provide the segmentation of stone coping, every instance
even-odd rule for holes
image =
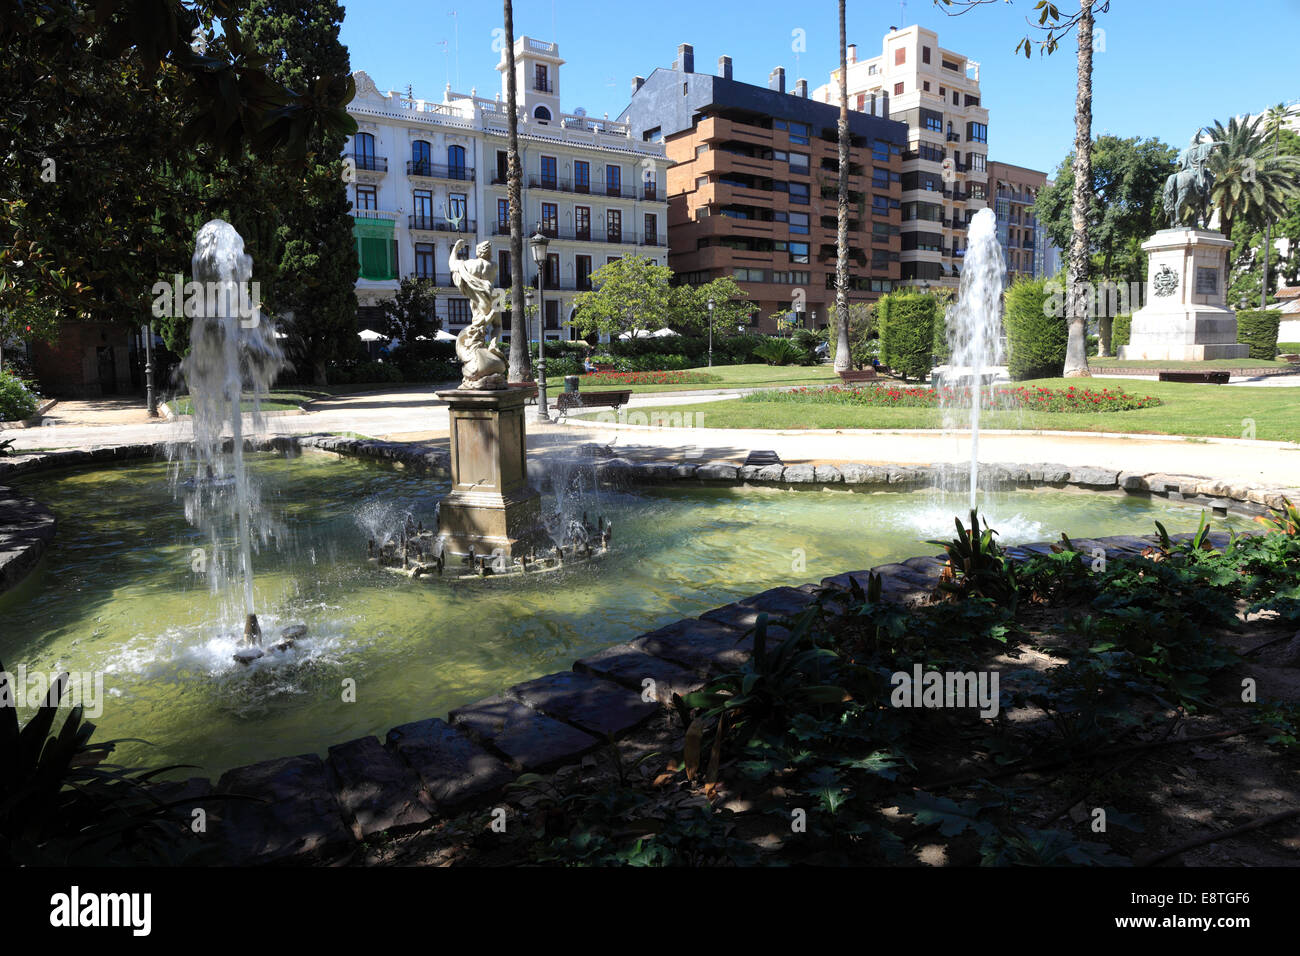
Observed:
[[[204,807],[217,861],[232,865],[327,862],[345,858],[373,835],[426,829],[442,819],[496,800],[519,774],[555,770],[642,726],[671,705],[672,696],[700,689],[708,679],[745,661],[752,650],[752,630],[761,612],[776,620],[796,614],[824,592],[847,594],[855,583],[865,588],[871,572],[881,576],[883,599],[905,604],[921,600],[934,591],[944,562],[942,556],[921,556],[864,570],[846,572],[796,587],[783,585],[639,635],[577,660],[569,670],[533,678],[448,713],[390,728],[382,742],[373,734],[330,746],[324,758],[314,753],[288,756],[228,770],[216,782],[200,777],[158,784],[157,793],[187,814],[190,807]],[[630,462],[589,446],[583,459],[603,482],[615,484],[695,482],[699,484],[902,490],[965,474],[958,466],[808,465],[739,466],[727,463]],[[1233,503],[1261,511],[1294,489],[1228,488],[1212,479],[1043,464],[983,466],[980,476],[993,481],[1155,495],[1226,509]],[[441,475],[447,474],[447,453],[421,445],[321,435],[248,442],[252,450],[312,450],[391,462]],[[160,445],[125,445],[87,451],[53,452],[0,460],[0,478],[52,468],[155,456]],[[1113,536],[1073,541],[1081,552],[1133,557],[1156,542],[1152,537]],[[48,543],[54,529],[53,515],[33,500],[13,495],[16,507],[30,509],[30,533]],[[1013,560],[1050,552],[1049,543],[1007,547]],[[1229,535],[1215,533],[1211,542],[1223,548]],[[224,795],[241,795],[255,800],[222,800]]]
[[[0,485],[0,595],[17,586],[36,567],[54,537],[57,523],[54,514],[44,505],[5,486]]]

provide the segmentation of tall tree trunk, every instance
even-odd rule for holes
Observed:
[[[1088,214],[1092,190],[1091,135],[1092,104],[1093,0],[1081,0],[1081,14],[1077,24],[1078,46],[1075,159],[1073,165],[1072,234],[1068,258],[1067,295],[1068,339],[1064,373],[1065,377],[1089,377],[1086,341],[1087,337],[1088,297],[1085,286],[1090,272]]]
[[[848,233],[849,211],[848,187],[850,145],[848,115],[846,23],[846,0],[839,0],[840,108],[838,124],[838,163],[837,258],[836,281],[836,321],[838,334],[834,365],[836,371],[846,371],[852,368],[848,295]]]
[[[515,61],[512,0],[504,0],[504,23],[507,65],[508,161],[508,196],[510,211],[510,255],[512,284],[511,309],[511,338],[508,366],[508,380],[512,382],[528,381],[531,377],[530,354],[527,327],[524,274],[526,267],[523,230],[523,213],[521,193],[522,176],[518,143],[517,85]]]

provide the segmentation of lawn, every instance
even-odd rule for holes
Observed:
[[[708,373],[711,377],[710,382],[673,385],[596,386],[589,388],[583,385],[582,390],[591,392],[625,390],[641,393],[704,390],[724,388],[757,388],[830,383],[838,380],[831,366],[771,366],[760,364],[746,364],[692,369],[687,371]],[[563,389],[563,376],[547,377],[548,389]]]
[[[319,389],[297,387],[292,389],[272,389],[263,400],[260,407],[263,412],[292,410],[301,408],[305,404],[332,396],[333,390],[328,391]],[[186,395],[168,403],[173,412],[179,415],[191,415],[193,410],[191,400]],[[242,411],[251,412],[254,406],[251,397],[246,397],[241,403]]]
[[[1024,411],[986,412],[981,423],[985,428],[1000,429],[1092,431],[1227,437],[1300,442],[1300,388],[1260,388],[1152,382],[1122,383],[1126,393],[1159,398],[1164,403],[1157,407],[1116,412],[1050,413]],[[686,407],[666,405],[640,409],[631,414],[663,415],[695,413],[667,421],[685,421],[711,428],[816,429],[923,429],[943,427],[942,412],[936,409],[802,404],[775,402],[728,400]],[[1117,381],[1081,382],[1077,379],[1046,379],[1018,383],[1032,388],[1116,387]]]

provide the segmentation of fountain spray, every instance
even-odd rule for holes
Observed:
[[[253,424],[259,420],[260,397],[266,393],[285,360],[271,323],[263,321],[256,304],[258,296],[248,294],[253,264],[237,231],[225,221],[212,220],[199,229],[191,271],[201,297],[192,310],[190,352],[182,364],[182,373],[188,385],[193,412],[193,446],[198,469],[193,483],[198,490],[192,509],[201,519],[205,489],[215,499],[224,485],[233,485],[237,530],[237,557],[244,621],[244,644],[261,644],[261,631],[254,605],[252,550],[252,513],[255,497],[245,468],[242,399],[247,390],[254,399]],[[229,466],[223,453],[227,430],[231,435],[232,448]]]
[[[950,351],[950,369],[968,369],[970,376],[970,413],[971,455],[969,469],[970,509],[977,508],[980,419],[984,395],[983,378],[989,369],[1000,364],[1001,299],[1005,283],[1006,269],[1002,250],[997,239],[996,217],[992,209],[984,208],[975,214],[968,227],[968,244],[960,280],[957,300],[947,312],[947,334]]]

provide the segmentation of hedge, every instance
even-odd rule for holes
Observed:
[[[934,330],[939,310],[937,299],[927,293],[895,292],[882,297],[877,306],[877,312],[881,343],[881,362],[905,378],[924,379],[933,368]]]
[[[39,404],[37,397],[22,380],[6,371],[0,371],[0,421],[16,421],[30,418],[35,415]]]
[[[1013,380],[1061,377],[1064,368],[1068,339],[1068,326],[1066,316],[1050,314],[1055,310],[1047,308],[1049,297],[1045,287],[1047,279],[1017,281],[1006,291],[1004,318],[1008,347],[1008,373]]]
[[[1130,344],[1132,321],[1132,313],[1131,314],[1117,315],[1113,318],[1109,352],[1113,355],[1118,356],[1120,347]]]
[[[1255,359],[1273,360],[1278,353],[1277,342],[1281,317],[1281,312],[1275,309],[1261,310],[1237,311],[1238,341],[1250,347],[1249,357]]]

